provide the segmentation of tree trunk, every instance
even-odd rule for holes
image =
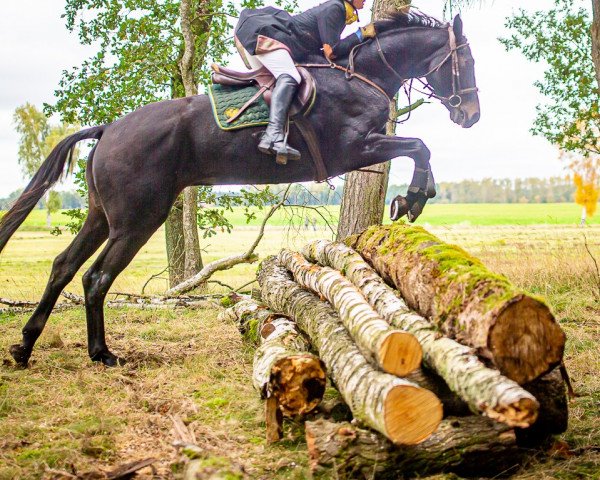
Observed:
[[[320,267],[306,261],[302,255],[285,249],[279,255],[279,263],[293,273],[296,282],[325,298],[338,311],[341,320],[363,355],[386,372],[398,376],[405,376],[419,367],[422,359],[421,346],[412,334],[391,328],[389,324],[374,311],[357,288],[336,270]]]
[[[307,334],[324,362],[332,379],[357,420],[363,422],[386,436],[396,444],[413,444],[421,442],[435,431],[442,417],[442,405],[434,394],[410,382],[376,370],[371,366],[360,352],[338,317],[328,304],[293,281],[286,270],[276,264],[276,259],[272,257],[262,262],[258,275],[263,301],[273,309],[282,312],[296,319],[299,328]]]
[[[386,162],[370,166],[369,170],[380,172],[382,174],[356,171],[346,173],[337,233],[337,239],[342,240],[351,235],[361,231],[371,225],[382,223],[385,205],[385,196],[387,189],[389,174],[390,162]]]
[[[186,279],[192,277],[202,269],[203,265],[199,242],[197,217],[198,209],[197,198],[198,200],[198,186],[187,187],[183,192],[183,221],[184,243],[185,254],[184,277]]]
[[[591,30],[592,46],[592,58],[595,68],[596,78],[598,86],[600,92],[600,0],[592,0],[592,8],[593,14]]]
[[[446,244],[422,228],[397,222],[391,226],[371,228],[359,235],[349,238],[346,243],[357,251],[387,283],[395,286],[404,298],[409,307],[428,318],[449,337],[476,349],[477,354],[492,361],[501,373],[520,384],[531,381],[546,373],[560,363],[564,351],[565,335],[544,303],[516,288],[504,277],[492,273],[477,259],[458,247]]]
[[[419,477],[442,471],[455,472],[461,475],[492,476],[508,470],[519,464],[519,450],[516,444],[514,431],[505,425],[492,422],[482,417],[471,416],[462,418],[448,418],[443,420],[435,433],[419,445],[398,447],[376,433],[348,423],[335,423],[324,420],[306,423],[306,437],[311,469],[317,478],[362,479],[390,479]]]
[[[326,381],[325,368],[320,359],[309,353],[310,346],[293,321],[285,316],[277,314],[252,299],[244,299],[227,309],[220,315],[221,319],[228,318],[236,322],[244,338],[257,348],[254,355],[252,382],[263,398],[274,397],[282,413],[288,416],[303,415],[313,411],[319,404],[324,394]]]
[[[177,198],[173,206],[165,223],[165,232],[167,257],[169,268],[169,286],[173,287],[179,284],[184,280],[185,262],[185,255],[183,231],[183,196],[181,193]]]
[[[452,391],[465,401],[474,412],[481,412],[495,420],[506,423],[511,426],[528,427],[537,419],[538,403],[530,393],[513,381],[503,376],[496,370],[488,368],[474,355],[471,349],[448,338],[440,336],[438,330],[432,326],[430,322],[408,309],[405,302],[372,270],[359,254],[345,245],[324,240],[318,240],[308,244],[303,250],[304,256],[308,259],[344,272],[345,276],[353,283],[381,316],[393,326],[413,334],[421,344],[425,363],[442,377]],[[421,382],[417,381],[419,385],[429,388]]]
[[[356,171],[346,174],[337,233],[337,241],[343,241],[346,237],[360,232],[372,225],[381,224],[385,207],[385,198],[389,179],[390,161],[381,164],[370,166],[369,170],[381,171],[381,174]],[[372,9],[374,21],[380,19],[387,11],[392,10],[400,11],[410,4],[410,0],[375,0]],[[394,121],[389,121],[386,126],[386,135],[395,135],[396,125]],[[394,118],[397,110],[395,98],[390,104],[390,118]]]

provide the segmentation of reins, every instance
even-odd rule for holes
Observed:
[[[374,38],[376,46],[376,50],[381,61],[388,70],[401,81],[402,87],[403,85],[410,104],[411,92],[413,89],[431,98],[435,98],[443,102],[447,102],[451,107],[456,108],[462,104],[462,95],[469,93],[478,91],[478,87],[461,88],[458,51],[468,46],[468,41],[457,46],[456,36],[452,25],[448,25],[448,31],[449,37],[448,42],[450,50],[436,66],[420,77],[418,79],[429,92],[425,92],[414,87],[411,79],[405,79],[397,72],[387,60],[377,36]],[[368,40],[353,47],[348,58],[348,67],[341,66],[331,61],[329,64],[306,64],[298,65],[307,68],[330,68],[343,71],[347,80],[357,78],[382,93],[390,103],[392,100],[385,90],[375,82],[361,74],[355,72],[355,58],[359,49],[370,41]],[[440,69],[450,58],[452,61],[452,94],[446,97],[435,93],[434,89],[425,81],[420,78],[425,78]],[[395,123],[403,123],[396,121],[394,118]],[[407,115],[410,117],[410,110]],[[406,86],[408,82],[408,89]]]

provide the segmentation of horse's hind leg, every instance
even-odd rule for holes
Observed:
[[[54,261],[51,274],[48,283],[41,299],[33,314],[28,321],[22,331],[23,337],[22,343],[11,346],[10,352],[17,364],[21,366],[26,367],[36,341],[41,334],[49,316],[61,292],[72,279],[81,266],[100,246],[108,238],[108,223],[105,215],[101,208],[90,206],[88,216],[82,228],[68,248],[61,253]]]
[[[116,278],[128,265],[142,246],[148,241],[151,236],[162,223],[164,218],[159,221],[148,224],[141,223],[122,231],[123,233],[110,238],[106,246],[89,270],[83,275],[88,335],[88,350],[90,357],[93,361],[99,361],[108,366],[115,366],[124,362],[111,353],[106,344],[104,324],[104,301],[109,289]],[[165,216],[168,212],[168,204]]]

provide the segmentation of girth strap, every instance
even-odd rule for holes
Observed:
[[[297,127],[304,139],[307,145],[314,164],[316,173],[315,177],[315,181],[320,182],[325,180],[329,177],[320,149],[316,133],[307,118],[301,115],[293,116],[293,122]]]

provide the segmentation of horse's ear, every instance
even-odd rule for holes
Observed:
[[[453,28],[456,38],[458,39],[463,37],[463,25],[462,20],[459,14],[458,14],[454,17],[453,24]]]

